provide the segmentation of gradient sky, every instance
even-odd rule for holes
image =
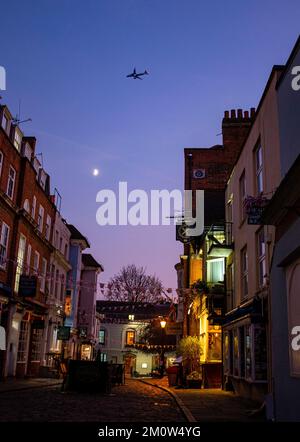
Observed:
[[[99,227],[96,223],[96,193],[101,189],[116,189],[119,181],[128,181],[128,189],[181,189],[183,185],[183,147],[203,147],[220,143],[221,121],[225,109],[238,108],[249,108],[257,104],[272,66],[285,62],[298,36],[300,19],[300,1],[269,0],[264,1],[141,0],[17,0],[0,3],[1,28],[0,65],[7,69],[7,90],[1,93],[3,100],[15,115],[20,99],[22,118],[31,117],[33,121],[22,126],[26,135],[35,135],[38,140],[36,152],[43,152],[44,167],[51,176],[52,188],[57,187],[62,195],[62,214],[89,238],[92,246],[90,251],[105,267],[102,281],[106,282],[123,265],[133,263],[146,266],[149,273],[156,273],[167,287],[176,287],[176,276],[174,268],[182,248],[175,240],[175,226],[147,227]],[[135,65],[138,70],[148,69],[150,74],[143,82],[125,78]],[[91,176],[93,168],[101,169],[98,177]]]

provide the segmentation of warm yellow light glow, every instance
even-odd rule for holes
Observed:
[[[166,324],[166,321],[165,320],[161,320],[160,322],[161,328],[165,328]]]

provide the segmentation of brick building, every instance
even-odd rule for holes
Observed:
[[[6,286],[8,296],[2,320],[7,330],[7,347],[5,360],[4,375],[16,376],[31,375],[37,375],[40,365],[43,361],[43,346],[45,338],[45,320],[47,313],[47,295],[48,285],[46,281],[49,270],[50,259],[53,248],[51,243],[52,229],[55,218],[56,209],[53,198],[50,194],[50,179],[35,155],[36,138],[32,137],[25,137],[19,127],[17,121],[13,120],[6,106],[1,106],[0,116],[1,120],[0,138],[1,160],[2,164],[0,185],[1,191],[0,199],[1,239],[1,282]],[[29,282],[31,286],[31,293],[27,292]]]
[[[214,315],[221,316],[225,303],[224,288],[225,260],[211,254],[210,246],[215,242],[225,243],[230,232],[225,223],[225,190],[226,184],[244,141],[252,124],[256,109],[251,108],[250,112],[239,110],[225,111],[222,123],[223,145],[216,145],[209,148],[188,148],[184,149],[185,163],[185,189],[198,190],[204,190],[204,231],[202,235],[197,237],[176,237],[184,243],[184,252],[180,259],[181,266],[176,266],[183,274],[183,287],[180,291],[180,304],[183,304],[183,335],[200,335],[202,342],[202,355],[201,359],[204,379],[204,385],[213,386],[217,377],[217,383],[221,382],[220,370],[221,366],[221,328],[218,322],[218,318],[213,318]],[[195,195],[193,195],[193,216],[195,216]],[[196,290],[191,286],[198,282]]]

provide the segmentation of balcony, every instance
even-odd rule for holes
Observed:
[[[232,225],[232,223],[226,222],[215,225],[212,225],[207,233],[207,246],[208,251],[207,256],[211,258],[225,258],[229,257],[233,250]]]

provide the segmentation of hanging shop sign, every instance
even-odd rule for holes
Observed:
[[[261,196],[257,197],[247,196],[244,202],[244,206],[246,214],[247,214],[248,224],[253,225],[261,225],[262,223],[262,216],[265,209],[269,201],[267,198]]]
[[[183,323],[181,322],[167,322],[166,327],[166,335],[181,335],[183,332]]]
[[[70,330],[71,328],[67,326],[60,326],[58,327],[57,338],[59,340],[69,340],[70,338]]]
[[[34,297],[36,296],[37,286],[37,277],[35,276],[24,275],[20,275],[19,288],[18,295],[24,297]]]

